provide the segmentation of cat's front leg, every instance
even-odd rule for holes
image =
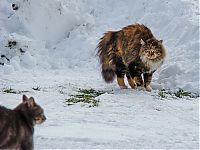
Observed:
[[[29,136],[31,137],[27,137],[24,141],[25,142],[22,142],[20,150],[33,150],[34,149],[33,146],[33,136]]]
[[[147,91],[151,92],[152,90],[152,88],[150,84],[151,84],[152,78],[153,73],[146,73],[142,76],[144,76],[144,82],[146,91]]]
[[[30,143],[29,145],[25,145],[21,146],[20,150],[33,150],[33,144]]]

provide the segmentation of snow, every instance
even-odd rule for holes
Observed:
[[[35,149],[47,149],[88,148],[153,148],[175,148],[180,149],[184,148],[188,149],[197,148],[199,143],[198,136],[198,125],[199,121],[198,110],[198,99],[171,99],[160,99],[156,91],[151,93],[147,92],[135,91],[131,89],[123,90],[118,89],[116,84],[112,86],[108,85],[104,86],[104,83],[99,79],[97,80],[96,75],[91,72],[84,74],[79,78],[80,72],[72,71],[67,72],[60,70],[47,72],[46,71],[36,72],[31,71],[27,72],[22,72],[18,77],[18,72],[14,72],[10,78],[6,77],[1,79],[1,83],[21,91],[28,90],[29,92],[24,94],[33,96],[38,103],[44,108],[47,120],[43,125],[36,126],[35,135]],[[79,88],[92,88],[108,91],[97,98],[100,99],[100,107],[89,108],[85,106],[78,105],[68,106],[64,103],[65,99]],[[2,93],[0,103],[12,108],[21,101],[21,95],[5,94]],[[31,89],[38,86],[42,89],[39,91],[35,91]]]
[[[61,0],[54,0],[50,1],[40,0],[0,0],[0,55],[5,55],[10,61],[4,57],[0,58],[0,62],[5,64],[0,66],[0,104],[10,108],[15,107],[20,101],[22,93],[34,97],[39,104],[44,108],[47,120],[42,126],[36,126],[34,138],[36,149],[89,148],[136,148],[191,149],[197,149],[199,145],[198,127],[199,119],[199,103],[198,98],[193,99],[183,98],[166,98],[162,99],[158,97],[158,90],[163,88],[174,90],[181,88],[188,91],[199,94],[199,8],[197,0],[175,0],[171,1],[165,0],[142,0],[138,1],[128,0]],[[111,30],[118,30],[123,27],[136,22],[142,23],[148,26],[158,39],[162,39],[167,50],[167,57],[164,63],[155,73],[153,77],[153,91],[150,93],[128,89],[120,90],[115,82],[111,84],[106,84],[101,77],[99,64],[95,49],[104,32]],[[98,97],[100,104],[98,107],[90,108],[81,104],[77,104],[72,106],[67,106],[64,102],[70,95],[75,93],[78,88],[91,88],[106,91],[106,93]],[[2,92],[4,88],[10,88],[23,92],[19,94],[11,94]],[[8,47],[8,41],[15,41],[18,43],[11,48]],[[18,10],[12,10],[11,3],[15,3],[19,8]],[[36,91],[31,88],[39,86],[42,90]]]

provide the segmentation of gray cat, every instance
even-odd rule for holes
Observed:
[[[26,95],[23,95],[22,100],[24,101],[12,110],[6,108],[2,106],[0,106],[0,149],[13,149],[28,150],[32,150],[33,148],[33,141],[34,125],[43,123],[46,119],[42,108],[37,104],[35,102],[33,97],[28,98]]]

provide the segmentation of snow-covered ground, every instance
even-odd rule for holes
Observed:
[[[0,57],[0,63],[5,65],[0,65],[0,104],[10,108],[14,107],[20,102],[22,93],[28,96],[33,96],[40,105],[44,108],[47,120],[43,125],[36,127],[35,134],[35,149],[42,149],[81,148],[167,148],[172,149],[177,148],[194,149],[198,149],[199,143],[199,98],[175,98],[169,97],[161,99],[158,95],[158,90],[164,88],[174,90],[181,88],[190,92],[199,94],[199,13],[198,0],[139,0],[135,1],[131,0],[56,0],[49,1],[43,0],[0,0],[0,54],[7,57]],[[167,57],[165,62],[161,68],[154,74],[153,85],[154,90],[150,93],[130,89],[124,90],[120,90],[115,83],[107,84],[102,80],[98,63],[98,59],[95,55],[95,49],[99,39],[106,30],[118,30],[122,27],[137,22],[142,23],[150,27],[153,32],[158,39],[163,39],[167,52]],[[100,101],[99,107],[89,108],[82,104],[78,104],[71,106],[67,106],[65,101],[70,95],[75,93],[79,88],[102,90],[107,92],[97,97]],[[5,93],[2,89],[11,88],[21,92],[20,94]],[[16,41],[18,44],[8,47],[8,41]],[[15,3],[19,8],[18,10],[12,10],[11,3]],[[31,89],[38,86],[42,89],[39,91]]]

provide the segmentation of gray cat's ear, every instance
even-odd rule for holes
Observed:
[[[27,100],[28,106],[29,107],[34,107],[35,105],[35,101],[33,97],[30,97],[28,101]]]
[[[140,41],[140,42],[142,46],[146,44],[142,38]]]
[[[28,97],[25,95],[23,95],[22,98],[23,102],[24,102],[28,101]]]

